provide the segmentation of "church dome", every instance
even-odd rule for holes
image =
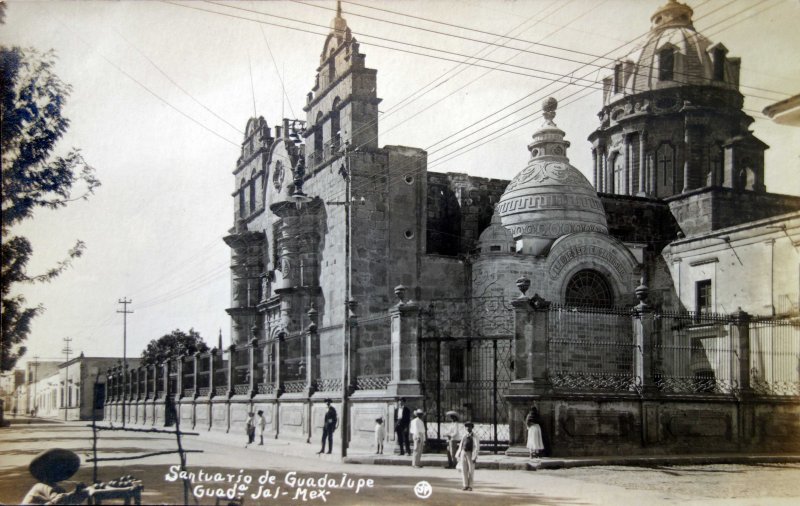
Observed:
[[[533,136],[533,142],[528,146],[531,156],[528,166],[510,182],[500,199],[497,210],[503,225],[510,230],[515,240],[523,240],[522,253],[543,254],[555,239],[567,234],[586,231],[608,232],[604,208],[592,185],[585,176],[569,163],[566,153],[569,142],[564,140],[565,133],[553,123],[558,102],[550,97],[543,104],[545,122]],[[517,251],[521,250],[518,242]]]
[[[478,247],[481,254],[490,253],[509,253],[514,251],[514,241],[511,232],[505,227],[502,224],[499,214],[495,212],[492,217],[490,225],[481,233],[478,242]]]
[[[695,30],[692,21],[693,12],[690,6],[671,0],[651,15],[651,28],[647,39],[638,51],[628,56],[629,62],[634,64],[630,72],[626,70],[625,83],[626,93],[633,94],[651,90],[690,85],[716,86],[726,88],[736,88],[738,80],[738,60],[731,61],[726,58],[727,50],[722,44],[715,44]]]

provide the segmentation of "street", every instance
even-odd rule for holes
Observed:
[[[483,505],[487,503],[507,505],[657,505],[676,504],[751,505],[796,504],[800,494],[800,464],[682,466],[641,468],[613,466],[536,471],[477,470],[474,492],[462,491],[460,476],[455,470],[433,467],[418,469],[412,467],[341,464],[335,456],[317,457],[311,447],[296,452],[302,456],[287,455],[286,443],[270,441],[264,446],[245,447],[234,435],[183,437],[184,447],[188,449],[186,474],[181,474],[178,454],[164,454],[141,459],[102,462],[98,470],[98,481],[109,481],[124,475],[132,475],[145,483],[142,499],[145,504],[184,504],[182,478],[192,479],[189,489],[189,504],[227,504],[229,497],[238,497],[243,505],[308,503],[313,504],[380,504]],[[76,482],[92,483],[92,465],[85,461],[92,456],[92,431],[87,422],[17,421],[0,431],[0,504],[17,504],[34,482],[26,468],[31,458],[44,449],[56,447],[71,449],[81,455],[84,465],[66,486],[70,490]],[[173,435],[115,431],[99,431],[98,457],[131,457],[147,453],[176,449],[176,439]]]

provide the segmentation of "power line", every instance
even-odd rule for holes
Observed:
[[[68,30],[85,45],[92,50],[105,61],[119,72],[132,81],[158,100],[213,135],[239,148],[239,144],[233,142],[181,110],[153,91],[118,65],[97,50],[79,34],[57,17],[48,12],[46,14],[53,17],[60,24]]]
[[[118,36],[124,40],[129,45],[139,54],[164,77],[177,88],[198,105],[218,119],[228,125],[238,133],[243,135],[244,133],[237,127],[212,110],[200,101],[173,79],[164,71],[146,54],[114,28],[112,28]]]

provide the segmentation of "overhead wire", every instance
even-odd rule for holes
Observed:
[[[78,33],[65,23],[58,17],[49,12],[46,14],[52,17],[61,25],[69,31],[85,45],[99,56],[116,70],[132,81],[156,99],[184,117],[221,140],[238,147],[238,143],[234,142],[220,134],[206,125],[178,108],[162,97],[110,59],[96,49]]]

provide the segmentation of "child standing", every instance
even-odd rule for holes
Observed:
[[[383,454],[384,442],[386,438],[386,430],[383,424],[383,418],[379,416],[376,420],[375,432],[376,454]]]
[[[258,417],[257,424],[259,432],[260,440],[259,446],[264,444],[264,432],[267,424],[264,414],[263,410],[259,410],[257,413]]]

